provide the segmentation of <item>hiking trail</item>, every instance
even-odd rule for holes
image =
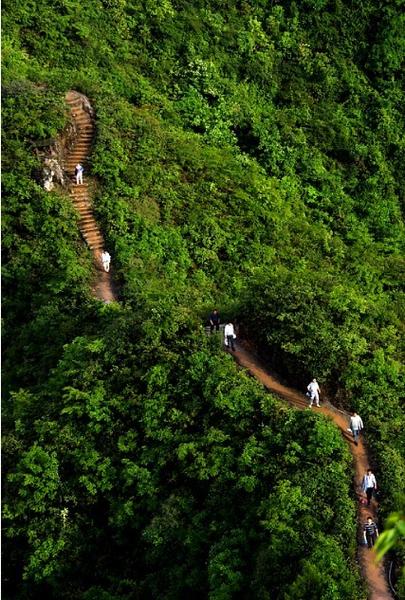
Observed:
[[[329,417],[340,430],[343,436],[349,444],[349,447],[353,457],[354,471],[354,484],[357,497],[361,498],[361,483],[364,475],[369,465],[368,455],[361,435],[357,447],[353,442],[353,436],[348,431],[349,415],[335,408],[328,402],[321,401],[321,408],[309,408],[306,396],[294,389],[282,384],[273,376],[267,370],[253,354],[238,344],[236,350],[233,355],[239,364],[243,367],[269,390],[299,409],[306,409],[315,411]],[[374,561],[374,553],[366,547],[358,545],[358,556],[363,577],[367,584],[369,600],[393,600],[386,579],[382,562],[378,565]],[[370,507],[358,503],[357,514],[358,540],[363,539],[363,531],[362,527],[368,516],[372,516],[373,520],[377,520],[377,512],[378,504],[374,498]]]
[[[98,275],[93,291],[94,295],[99,299],[108,303],[116,299],[113,289],[111,273],[105,272],[101,265],[101,253],[105,247],[104,238],[94,217],[91,199],[91,185],[92,181],[84,170],[84,184],[76,185],[74,177],[75,166],[79,163],[87,165],[95,130],[93,117],[89,109],[90,105],[86,97],[76,91],[69,91],[66,95],[66,102],[70,109],[77,133],[73,147],[68,152],[65,159],[65,168],[71,180],[69,187],[69,194],[76,209],[80,215],[79,227],[83,237],[92,252]]]
[[[91,200],[91,180],[85,172],[85,183],[77,185],[72,181],[69,192],[74,205],[80,214],[79,228],[94,257],[99,273],[98,280],[93,290],[94,297],[109,303],[116,299],[113,289],[111,275],[100,268],[100,254],[105,247],[103,236],[94,218]],[[80,162],[85,165],[88,159],[94,134],[94,120],[88,109],[89,104],[86,97],[73,90],[66,94],[66,101],[69,106],[78,132],[74,146],[67,154],[65,168],[72,179],[76,164]],[[299,409],[308,409],[308,402],[305,396],[299,392],[282,384],[263,367],[257,358],[238,344],[236,350],[233,354],[238,363],[245,368],[270,391],[274,393]],[[329,403],[323,402],[321,407],[310,409],[321,413],[332,419],[350,446],[355,469],[355,491],[359,498],[361,494],[361,481],[369,465],[368,455],[361,437],[358,446],[354,445],[352,435],[347,431],[349,420],[348,415],[336,409]],[[364,546],[358,546],[358,554],[362,573],[368,588],[368,600],[394,600],[389,590],[382,564],[374,564],[374,553]],[[374,500],[370,508],[358,503],[357,515],[358,521],[358,540],[363,538],[362,526],[370,514],[376,520],[378,503]]]

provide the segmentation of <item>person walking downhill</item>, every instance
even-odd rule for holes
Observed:
[[[358,445],[358,441],[359,435],[364,426],[363,427],[363,422],[361,418],[356,412],[357,411],[353,411],[351,416],[350,419],[350,430],[353,434],[354,442],[356,446]]]
[[[373,494],[373,492],[377,490],[377,484],[376,479],[371,469],[368,469],[366,473],[363,478],[362,487],[363,492],[367,495],[367,506],[370,506],[371,501]]]
[[[210,326],[210,333],[212,334],[215,328],[217,332],[219,331],[220,327],[220,316],[217,309],[214,309],[209,318]]]
[[[234,331],[234,327],[232,323],[230,321],[225,327],[224,331],[225,345],[230,349],[235,352],[235,345],[234,340],[236,339],[236,335]]]
[[[364,524],[363,529],[364,537],[364,541],[367,545],[370,550],[374,545],[379,535],[378,529],[376,525],[371,516],[369,516],[366,523]]]
[[[316,403],[317,408],[318,407],[320,406],[319,402],[320,388],[316,379],[314,378],[309,384],[307,387],[308,393],[306,394],[310,397],[310,402],[309,407],[312,407],[314,399]]]
[[[102,252],[101,257],[102,262],[105,272],[109,272],[110,267],[111,257],[109,253],[106,250]]]
[[[76,185],[83,184],[83,173],[84,169],[82,165],[79,163],[78,163],[75,168],[76,184]]]

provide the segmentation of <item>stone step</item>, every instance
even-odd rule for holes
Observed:
[[[72,189],[70,192],[70,194],[72,198],[80,198],[87,197],[88,195],[88,188],[87,186],[80,189]],[[73,185],[74,185],[78,188],[82,187],[80,185],[76,186],[75,182]]]
[[[75,205],[86,205],[90,207],[91,205],[90,201],[88,196],[71,196],[72,200]]]
[[[73,203],[75,207],[88,208],[92,210],[93,210],[93,207],[91,202],[89,196],[84,196],[80,197],[71,197]]]
[[[91,216],[91,218],[94,218],[92,207],[88,204],[81,203],[80,205],[79,205],[75,203],[74,204],[75,209],[79,212],[82,218],[89,216]]]
[[[82,190],[78,190],[77,192],[73,192],[73,190],[70,195],[73,200],[82,201],[88,200],[88,190],[86,189]]]
[[[74,117],[76,113],[81,112],[83,112],[82,102],[81,99],[76,99],[78,100],[75,100],[68,102],[68,104],[71,110],[72,116]]]
[[[96,251],[100,250],[104,248],[104,243],[99,243],[95,244],[88,244],[89,248],[94,251]]]
[[[87,203],[74,203],[74,205],[75,209],[79,212],[82,218],[86,217],[88,215],[94,218],[92,207]]]
[[[85,162],[87,158],[89,152],[87,151],[78,151],[73,153],[70,155],[69,160],[64,164],[70,165],[74,164],[76,165],[79,158],[81,159],[81,162]]]
[[[92,121],[80,120],[76,120],[75,118],[75,124],[77,128],[77,131],[80,135],[80,132],[89,132],[94,130],[93,126],[91,122]]]
[[[88,233],[92,231],[96,231],[99,232],[99,228],[97,224],[93,217],[93,219],[85,221],[82,228]]]
[[[86,182],[82,184],[78,184],[74,183],[72,185],[73,189],[69,192],[75,197],[84,193],[88,193],[88,185]]]
[[[71,104],[70,104],[73,116],[82,115],[86,115],[89,119],[89,115],[88,113],[83,107],[82,102],[79,100],[75,102]]]
[[[104,240],[99,238],[89,239],[91,238],[86,238],[86,236],[83,236],[87,244],[92,248],[103,248],[105,244],[104,245]]]
[[[81,231],[87,236],[85,237],[97,237],[101,239],[102,235],[96,223],[94,222],[92,223],[87,223],[82,226],[84,227],[80,227]]]
[[[85,204],[87,203],[90,207],[89,196],[88,194],[76,194],[78,195],[74,195],[70,196],[75,204]]]
[[[92,214],[84,215],[81,212],[80,214],[80,218],[79,222],[80,224],[80,228],[84,228],[84,227],[93,223],[94,223],[94,218]]]
[[[84,231],[80,228],[81,231],[83,236],[89,244],[90,243],[94,244],[97,243],[104,243],[104,241],[102,235],[98,232],[88,232]]]
[[[94,128],[90,117],[85,115],[75,115],[74,118],[76,124],[79,125],[79,129],[82,127]]]
[[[71,106],[76,103],[79,102],[81,103],[82,101],[82,97],[77,94],[76,94],[72,93],[74,94],[69,95],[69,96],[66,100],[67,104],[68,104]]]

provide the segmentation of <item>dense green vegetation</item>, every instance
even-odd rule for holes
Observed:
[[[340,406],[356,408],[364,418],[385,514],[400,507],[405,490],[400,339],[403,319],[403,282],[404,96],[402,74],[405,24],[400,2],[309,0],[301,2],[164,2],[116,0],[16,2],[3,3],[3,312],[4,316],[3,407],[5,598],[34,598],[242,598],[359,600],[365,597],[355,565],[356,531],[349,453],[337,431],[325,418],[288,409],[240,372],[214,339],[205,339],[201,325],[213,306],[239,322],[242,330],[285,378],[301,387],[313,374]],[[69,117],[62,101],[68,88],[88,94],[95,109],[97,130],[90,169],[97,178],[95,209],[106,236],[120,290],[120,304],[105,306],[91,298],[92,258],[80,240],[76,215],[63,190],[46,194],[39,185],[40,162],[36,152],[63,131]]]

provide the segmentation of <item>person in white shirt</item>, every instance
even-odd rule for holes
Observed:
[[[83,184],[83,171],[84,171],[83,167],[79,162],[75,167],[76,185]]]
[[[320,406],[319,401],[320,389],[317,380],[314,378],[309,384],[307,387],[308,393],[307,395],[309,395],[310,401],[309,407],[312,407],[314,399],[316,403],[317,408],[318,407]]]
[[[101,257],[102,262],[105,272],[109,272],[111,257],[109,253],[106,250],[102,252]]]
[[[350,429],[353,435],[355,445],[357,446],[358,444],[358,440],[360,432],[363,428],[363,422],[361,418],[356,412],[357,411],[353,411],[351,416],[350,419]]]
[[[235,351],[235,345],[234,341],[236,337],[236,335],[234,331],[234,327],[232,323],[227,323],[225,326],[224,331],[225,345],[233,351]]]
[[[372,498],[373,492],[377,490],[377,484],[376,479],[370,468],[368,469],[366,474],[364,475],[362,485],[362,490],[366,493],[367,499],[367,506],[369,506]]]

